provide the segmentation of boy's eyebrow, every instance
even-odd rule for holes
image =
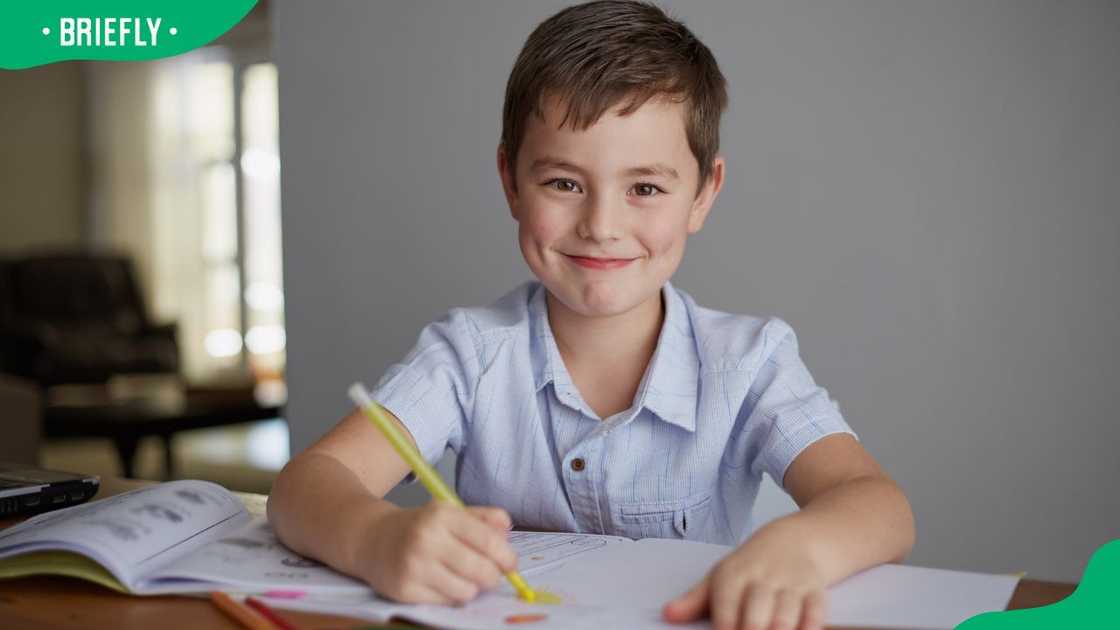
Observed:
[[[549,156],[545,156],[533,161],[530,166],[530,172],[536,172],[551,168],[579,173],[581,174],[585,171],[575,165],[555,157]]]
[[[628,175],[651,176],[662,176],[671,179],[679,179],[679,175],[676,169],[664,164],[658,163],[630,168],[624,172]]]
[[[632,167],[625,170],[623,174],[633,176],[661,176],[675,180],[680,178],[677,170],[663,163],[656,163],[647,165]],[[546,156],[533,161],[530,166],[530,172],[536,172],[551,168],[583,174],[583,169],[562,159]]]

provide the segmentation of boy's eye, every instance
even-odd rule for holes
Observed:
[[[546,182],[546,185],[561,192],[580,192],[581,190],[578,184],[572,180],[559,178]]]
[[[647,183],[638,183],[631,189],[639,196],[654,196],[665,192],[662,189],[655,185]]]

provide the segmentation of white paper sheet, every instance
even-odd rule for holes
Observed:
[[[277,606],[342,614],[378,621],[396,616],[440,627],[474,630],[511,627],[510,619],[528,615],[542,618],[525,626],[535,628],[708,628],[707,621],[690,625],[670,625],[661,620],[661,606],[693,586],[732,548],[685,541],[648,539],[593,547],[591,551],[567,557],[561,565],[544,568],[528,580],[532,587],[550,591],[562,597],[561,606],[532,605],[519,601],[508,584],[462,607],[393,605],[383,600],[328,600],[309,598],[299,602],[272,600]],[[973,615],[1005,608],[1017,583],[1017,577],[940,570],[898,565],[883,565],[854,576],[828,590],[827,624],[831,626],[928,630],[951,629]]]
[[[147,575],[137,590],[147,593],[176,592],[203,592],[217,589],[253,592],[272,590],[290,590],[363,596],[370,594],[371,590],[365,583],[337,572],[318,562],[295,553],[283,545],[276,537],[264,516],[256,516],[244,527],[231,533],[165,565]]]
[[[874,628],[903,628],[917,630],[952,629],[970,617],[983,613],[1005,609],[1019,581],[1018,577],[895,565],[882,565],[856,575],[830,589],[828,619],[829,625],[844,625]]]

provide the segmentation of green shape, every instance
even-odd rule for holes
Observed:
[[[1105,544],[1094,553],[1076,590],[1066,599],[1044,607],[998,612],[985,613],[971,618],[957,626],[956,630],[1046,630],[1072,628],[1120,628],[1120,607],[1115,602],[1120,589],[1120,538]]]
[[[7,0],[0,4],[0,69],[21,69],[66,60],[140,61],[173,56],[208,44],[238,23],[255,4],[257,0],[119,0]]]

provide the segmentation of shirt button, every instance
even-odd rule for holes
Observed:
[[[584,471],[585,466],[585,461],[581,458],[574,458],[570,463],[571,469],[576,472]]]

